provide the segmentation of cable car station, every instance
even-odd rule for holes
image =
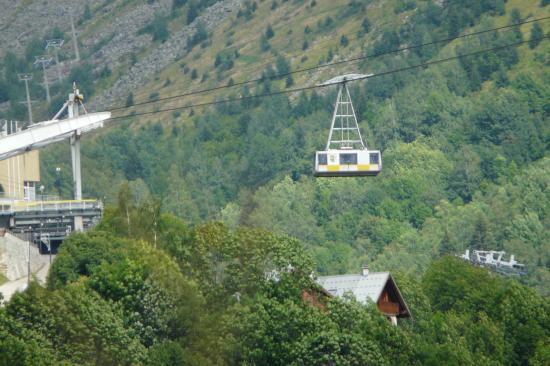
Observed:
[[[38,244],[42,252],[50,252],[67,236],[74,231],[84,231],[95,225],[101,217],[102,203],[98,200],[86,200],[82,198],[82,187],[80,153],[80,139],[83,133],[102,127],[104,122],[112,116],[110,112],[92,113],[88,114],[82,102],[83,98],[74,85],[68,99],[60,110],[51,120],[32,124],[27,129],[5,128],[0,136],[0,167],[7,167],[0,177],[0,231],[8,230]],[[43,185],[38,195],[36,190],[40,175],[37,150],[50,144],[67,139],[70,140],[72,163],[74,194],[74,200],[62,200],[59,196],[43,195]],[[65,112],[69,116],[65,119],[57,119]],[[86,114],[80,115],[82,109]]]

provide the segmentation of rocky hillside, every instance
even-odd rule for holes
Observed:
[[[197,15],[191,19],[187,14],[189,9],[178,9],[171,0],[153,1],[70,1],[49,2],[33,1],[4,1],[0,5],[9,10],[0,14],[0,55],[8,56],[4,66],[4,73],[34,72],[37,80],[32,86],[32,96],[44,100],[45,93],[38,84],[42,78],[38,71],[33,71],[30,65],[36,56],[47,53],[44,49],[47,39],[58,38],[64,39],[65,43],[59,51],[62,80],[66,86],[70,78],[81,82],[85,90],[92,91],[99,84],[91,108],[104,108],[152,79],[156,73],[183,57],[187,52],[188,43],[196,35],[198,25],[201,32],[211,32],[240,9],[241,0],[204,1],[197,4]],[[23,91],[19,85],[2,85],[3,102],[19,97]],[[12,70],[9,65],[10,53],[25,59],[28,65],[17,63]],[[47,70],[50,83],[57,83],[57,67],[52,63]],[[81,59],[76,61],[76,53],[72,38],[71,17],[74,25]],[[6,116],[24,119],[23,111],[13,106]],[[61,91],[62,85],[54,85],[54,91],[60,96],[66,94],[66,88]],[[162,40],[156,39],[159,23],[163,30]],[[40,111],[44,112],[49,109],[41,102]],[[38,113],[45,119],[45,113]],[[6,82],[11,80],[7,74]]]

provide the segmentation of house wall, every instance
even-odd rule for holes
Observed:
[[[389,280],[386,284],[377,302],[378,309],[383,313],[388,316],[396,316],[401,317],[408,311],[400,302],[398,294],[398,290],[396,286],[392,280]]]
[[[396,315],[400,313],[400,308],[399,303],[389,302],[379,301],[377,305],[379,310],[383,313],[389,315]]]

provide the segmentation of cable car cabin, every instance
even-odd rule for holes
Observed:
[[[345,177],[368,176],[376,176],[382,170],[382,161],[380,151],[374,150],[358,149],[350,149],[348,150],[337,150],[317,151],[315,159],[315,170],[314,175],[317,177]]]
[[[320,85],[325,86],[335,84],[340,84],[330,128],[328,140],[324,151],[317,151],[315,158],[315,167],[314,176],[319,177],[342,177],[375,176],[379,174],[382,168],[381,154],[379,150],[369,150],[363,140],[347,84],[348,81],[364,79],[372,75],[348,74],[336,77]]]

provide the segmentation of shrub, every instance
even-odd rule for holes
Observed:
[[[153,101],[157,101],[159,98],[159,93],[155,91],[156,92],[152,92],[149,96],[149,100]]]
[[[157,15],[156,15],[152,22],[148,25],[138,31],[138,34],[143,34],[147,33],[152,35],[153,41],[157,41],[164,42],[168,39],[170,34],[167,25],[167,18]]]

